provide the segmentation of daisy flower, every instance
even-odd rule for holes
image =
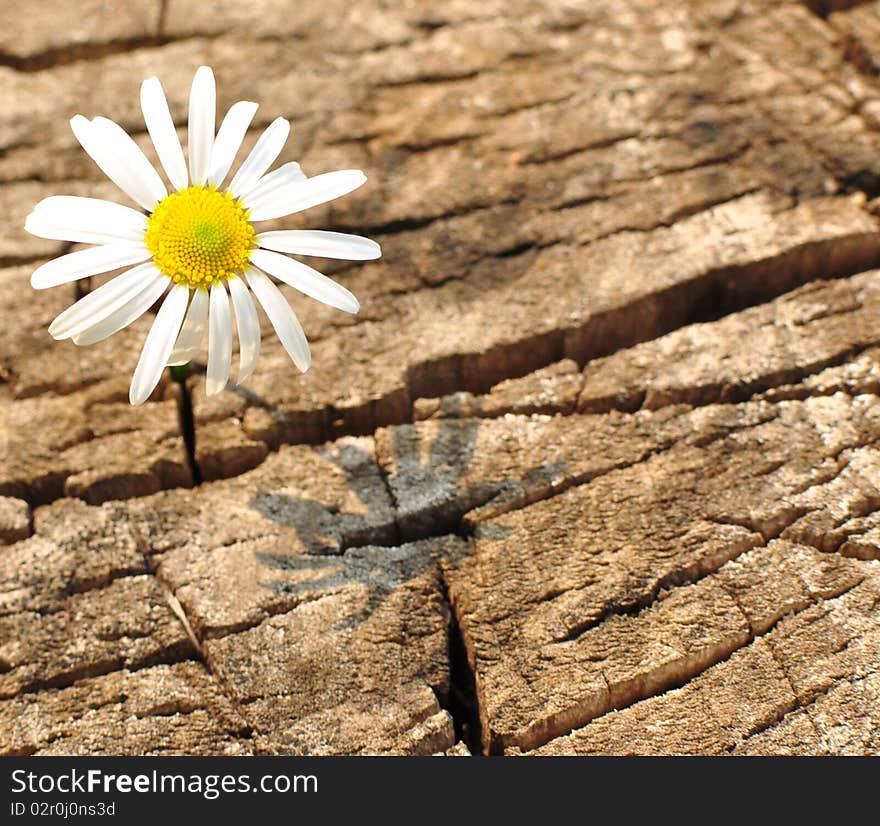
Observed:
[[[367,180],[360,170],[335,171],[308,178],[297,163],[287,163],[269,172],[289,136],[290,124],[284,117],[271,122],[225,188],[224,184],[258,104],[244,101],[232,105],[215,135],[215,80],[209,66],[198,68],[189,95],[188,166],[161,85],[155,76],[141,84],[141,104],[146,126],[170,185],[170,190],[132,138],[111,119],[76,115],[70,122],[75,136],[94,162],[141,210],[91,197],[55,196],[43,199],[26,219],[25,230],[39,237],[95,245],[51,260],[32,273],[31,286],[44,289],[102,273],[128,268],[66,309],[50,324],[49,333],[56,339],[72,339],[78,346],[98,342],[129,325],[164,296],[141,352],[130,386],[130,403],[141,405],[155,389],[165,366],[186,365],[199,351],[207,330],[208,345],[206,392],[210,396],[225,388],[230,376],[233,346],[233,314],[239,342],[238,384],[252,374],[260,351],[260,326],[254,296],[265,312],[285,350],[301,372],[309,369],[310,349],[298,319],[272,278],[342,311],[357,313],[358,301],[346,288],[287,254],[359,260],[376,259],[381,253],[377,243],[358,236],[326,231],[258,231],[254,224],[289,215],[348,194]]]

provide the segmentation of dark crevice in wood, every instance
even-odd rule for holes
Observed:
[[[803,0],[805,6],[822,19],[827,19],[831,13],[846,10],[861,5],[865,5],[872,0]]]
[[[165,35],[170,0],[160,0],[159,8],[157,18],[156,30],[159,37],[161,37]]]
[[[473,756],[482,754],[482,726],[478,692],[476,686],[476,676],[470,661],[467,646],[462,633],[456,607],[450,598],[446,581],[444,576],[441,580],[442,595],[449,608],[448,647],[450,666],[450,678],[449,693],[447,697],[439,699],[442,707],[450,713],[453,721],[456,742],[464,742]]]
[[[34,255],[4,256],[0,257],[0,268],[7,268],[31,264],[35,268],[48,259],[58,257],[68,251],[72,244],[67,244],[65,248],[56,253],[48,255]]]
[[[362,223],[358,225],[358,233],[364,235],[374,235],[385,236],[422,229],[434,223],[464,216],[495,208],[519,204],[521,200],[512,196],[490,203],[474,204],[458,209],[417,218],[401,219],[379,222],[374,224]],[[349,227],[340,224],[339,229],[345,231],[350,231]],[[330,225],[330,229],[337,228]]]
[[[851,194],[860,192],[865,194],[868,200],[872,200],[880,196],[880,173],[869,169],[862,169],[857,172],[846,174],[837,174],[835,178],[842,193]]]
[[[171,38],[156,36],[140,36],[132,38],[111,40],[101,43],[88,43],[54,48],[26,56],[19,56],[0,52],[0,65],[25,73],[30,73],[83,61],[91,61],[104,57],[123,54],[139,49],[159,47],[172,42]]]

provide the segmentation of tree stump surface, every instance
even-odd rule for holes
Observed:
[[[38,0],[0,10],[0,451],[0,750],[7,754],[633,754],[864,754],[880,752],[880,270],[880,21],[874,4],[749,0],[570,2],[566,0],[231,2],[60,3]],[[159,74],[184,141],[190,76],[203,62],[215,67],[221,108],[243,98],[261,102],[247,146],[277,114],[293,119],[293,135],[280,160],[300,160],[307,174],[361,167],[371,180],[359,193],[281,224],[367,233],[383,244],[384,258],[364,265],[318,262],[361,298],[362,313],[352,318],[285,289],[313,344],[313,369],[300,376],[267,328],[259,367],[248,384],[207,400],[199,369],[183,386],[166,379],[143,408],[127,405],[127,385],[151,318],[87,349],[49,338],[47,323],[76,297],[75,285],[37,292],[27,284],[34,267],[71,246],[26,236],[23,217],[42,196],[66,193],[123,200],[76,144],[67,122],[75,112],[116,118],[154,159],[138,107],[140,80]]]

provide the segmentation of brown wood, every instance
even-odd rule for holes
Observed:
[[[4,753],[463,754],[868,754],[880,752],[880,273],[880,18],[874,4],[788,0],[379,2],[213,3],[71,4],[39,0],[0,12],[0,451],[0,748]],[[45,327],[75,297],[74,286],[33,292],[29,272],[67,247],[25,235],[22,218],[40,197],[60,193],[115,197],[67,128],[72,113],[115,117],[153,157],[137,105],[140,80],[158,72],[181,124],[191,75],[205,61],[216,69],[221,107],[245,97],[261,103],[249,142],[277,114],[292,118],[294,135],[281,160],[300,160],[308,173],[362,167],[371,181],[358,194],[305,215],[302,225],[371,234],[384,246],[379,262],[325,266],[362,300],[355,319],[288,292],[313,344],[313,369],[301,377],[271,334],[249,386],[207,400],[201,374],[182,387],[166,379],[142,409],[127,406],[127,384],[150,319],[88,349],[52,341]]]

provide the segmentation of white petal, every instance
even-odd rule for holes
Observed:
[[[123,205],[97,199],[72,196],[51,196],[40,201],[26,220],[25,230],[39,237],[88,243],[110,243],[122,241],[142,243],[147,227],[147,218],[143,214]]]
[[[288,230],[261,233],[256,236],[257,244],[263,248],[285,253],[351,260],[369,260],[381,257],[381,248],[376,242],[364,237],[343,233],[314,230]]]
[[[156,279],[163,276],[150,261],[137,266],[116,277],[91,292],[61,313],[51,324],[48,331],[55,339],[60,340],[75,336],[96,324],[118,309]]]
[[[202,185],[206,182],[214,138],[216,103],[216,95],[214,75],[210,67],[202,66],[195,73],[190,93],[189,104],[188,140],[190,175],[193,185]]]
[[[251,252],[251,263],[289,285],[313,298],[338,309],[351,313],[358,313],[359,303],[353,294],[340,284],[301,262],[275,252],[259,249]]]
[[[196,355],[203,339],[208,315],[208,292],[204,289],[194,289],[191,295],[188,310],[168,363],[171,366],[186,364]]]
[[[233,304],[238,329],[239,345],[239,369],[236,383],[241,384],[252,374],[258,360],[261,340],[259,320],[256,309],[247,287],[241,278],[230,278],[228,282]]]
[[[257,103],[246,101],[241,101],[236,103],[230,108],[221,125],[213,145],[207,179],[208,183],[219,186],[226,177],[239,150],[244,137],[258,107]]]
[[[240,193],[238,197],[249,207],[249,204],[258,199],[264,198],[277,192],[282,189],[307,180],[307,176],[302,171],[298,162],[289,162],[263,176],[244,192]]]
[[[31,276],[31,286],[36,289],[45,289],[74,281],[83,278],[142,262],[150,258],[150,253],[145,245],[119,243],[99,246],[73,252],[59,257],[40,266]]]
[[[164,300],[144,344],[137,366],[133,375],[130,390],[130,402],[134,405],[142,404],[150,395],[158,383],[172,349],[187,307],[189,288],[184,285],[175,285]]]
[[[137,180],[138,184],[149,196],[149,203],[142,204],[149,210],[168,195],[167,190],[159,174],[129,134],[120,126],[113,121],[103,117],[95,117],[92,122],[93,128],[102,139],[106,140],[123,165]]]
[[[210,296],[209,327],[209,346],[206,379],[206,392],[208,396],[215,395],[225,388],[230,374],[233,338],[232,321],[227,293],[222,283],[216,283],[211,287]]]
[[[175,128],[161,83],[157,77],[151,77],[142,83],[140,96],[142,110],[147,128],[160,161],[173,187],[178,190],[186,188],[188,184],[186,161]]]
[[[109,244],[127,240],[132,241],[129,233],[117,234],[109,232],[91,231],[52,224],[42,219],[35,213],[31,213],[27,218],[25,224],[25,230],[31,234],[41,238],[90,244]]]
[[[245,192],[258,181],[281,152],[289,134],[290,126],[287,120],[279,117],[269,125],[259,138],[256,144],[233,178],[228,189],[234,196],[239,197],[240,193]]]
[[[125,143],[125,139],[134,144],[123,130],[114,124],[116,130],[106,125],[111,122],[104,119],[96,119],[90,122],[81,115],[75,115],[70,122],[73,132],[84,149],[108,177],[133,200],[147,210],[151,210],[163,196],[164,188],[158,175],[137,147],[134,147],[155,177],[154,181],[139,163],[130,166],[132,153]],[[120,138],[120,131],[125,138]],[[155,186],[157,180],[159,187]]]
[[[35,205],[33,212],[51,220],[72,220],[76,225],[92,222],[105,222],[123,225],[133,231],[144,232],[147,226],[147,215],[130,207],[108,200],[79,196],[55,195],[44,198]]]
[[[278,289],[266,275],[255,269],[249,268],[244,276],[265,311],[282,345],[297,367],[304,373],[309,368],[311,361],[309,345],[301,326],[294,312]]]
[[[286,190],[278,191],[263,198],[255,199],[250,207],[250,220],[255,221],[268,220],[292,214],[335,199],[351,192],[366,183],[366,177],[360,170],[341,170],[312,177]]]
[[[145,313],[164,293],[172,281],[164,276],[147,283],[143,290],[101,321],[72,337],[75,344],[82,346],[90,345],[107,338],[130,324]]]

